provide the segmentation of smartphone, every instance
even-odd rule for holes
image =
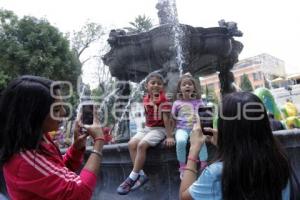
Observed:
[[[198,111],[198,112],[200,119],[202,130],[203,134],[206,135],[212,135],[210,136],[214,135],[210,132],[205,131],[204,128],[208,127],[213,128],[213,111],[212,107],[200,107]]]
[[[83,104],[82,107],[82,116],[81,120],[83,124],[87,125],[91,125],[93,124],[93,120],[94,106],[93,104]]]

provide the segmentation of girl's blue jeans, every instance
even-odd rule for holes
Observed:
[[[190,130],[182,129],[177,129],[176,132],[175,136],[176,142],[176,150],[177,158],[180,163],[186,163],[186,146],[191,132],[191,128]],[[208,156],[206,144],[204,143],[201,148],[200,152],[199,153],[199,160],[202,161],[207,161]]]

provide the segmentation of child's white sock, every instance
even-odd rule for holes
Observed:
[[[139,175],[141,176],[145,175],[145,174],[143,170],[140,170]]]
[[[135,173],[137,172],[132,171],[129,176],[129,178],[135,181],[135,179],[136,181],[139,175],[139,173]]]

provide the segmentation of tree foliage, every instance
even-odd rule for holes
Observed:
[[[72,47],[76,53],[77,58],[79,59],[85,50],[89,48],[93,43],[101,39],[101,38],[105,33],[105,31],[103,27],[99,24],[92,22],[86,22],[82,28],[78,31],[73,31],[73,33],[71,35],[71,39]],[[90,59],[92,58],[90,57],[89,57],[82,61],[82,65],[83,64]]]
[[[126,30],[130,33],[138,33],[142,32],[149,31],[153,26],[151,18],[147,17],[144,15],[138,15],[134,20],[133,22],[129,22],[129,25],[130,23],[131,27],[125,27]]]
[[[248,75],[244,74],[243,74],[241,78],[240,88],[244,91],[249,91],[247,92],[253,91],[253,88],[251,82],[248,77]]]
[[[211,103],[217,104],[219,103],[219,99],[214,89],[215,88],[211,88],[207,86],[209,85],[205,85],[205,90],[204,88],[203,94],[205,94],[206,100],[209,102],[213,102]]]
[[[104,89],[100,86],[93,90],[92,91],[92,99],[97,102],[101,105],[99,108],[99,118],[102,125],[107,126],[112,126],[116,121],[114,115],[114,104],[116,100],[114,95],[109,96],[112,92],[112,87],[111,89],[107,91],[103,90]]]
[[[10,11],[4,10],[0,10],[0,86],[4,87],[8,81],[20,75],[28,74],[42,76],[55,80],[59,80],[70,81],[75,87],[77,78],[81,73],[81,64],[79,60],[75,55],[74,51],[70,50],[69,42],[57,28],[53,26],[45,19],[38,19],[30,16],[26,16],[20,19]]]

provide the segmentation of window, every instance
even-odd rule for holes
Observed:
[[[262,75],[261,72],[255,72],[257,73],[253,73],[253,80],[257,81],[255,80],[261,80],[262,79]]]
[[[243,79],[243,75],[239,77],[239,82],[242,83]]]
[[[262,85],[257,85],[253,87],[256,89],[264,86]]]
[[[214,90],[215,88],[214,83],[210,83],[212,84],[208,84],[207,87],[209,89],[210,89]]]

